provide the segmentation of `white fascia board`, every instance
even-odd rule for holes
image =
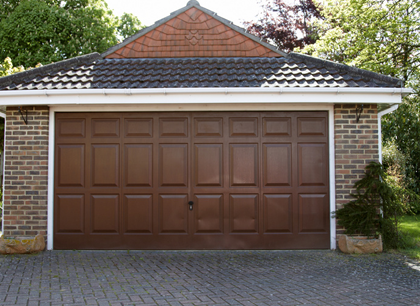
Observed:
[[[161,88],[139,89],[69,89],[35,90],[16,90],[0,91],[0,96],[11,96],[20,95],[24,96],[45,95],[77,95],[81,94],[88,95],[104,94],[109,95],[118,94],[134,95],[141,94],[179,94],[194,93],[198,94],[209,93],[333,93],[337,94],[344,93],[378,93],[401,94],[409,94],[414,91],[410,88],[374,88],[354,87],[332,88],[308,87],[304,88],[300,87],[293,88],[289,87],[285,88],[253,87],[254,88],[236,87],[214,88],[208,87],[210,88]]]
[[[6,106],[43,105],[99,105],[116,104],[120,105],[129,104],[163,104],[216,103],[327,103],[334,104],[339,103],[399,104],[404,94],[412,93],[411,89],[385,88],[260,88],[171,88],[169,89],[91,89],[69,90],[42,90],[0,91],[0,105]]]

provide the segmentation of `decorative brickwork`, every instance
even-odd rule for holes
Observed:
[[[336,209],[341,208],[343,204],[348,202],[353,199],[349,194],[355,191],[353,187],[354,183],[363,177],[365,167],[370,161],[379,161],[378,132],[378,124],[377,109],[376,105],[364,105],[364,109],[358,123],[356,123],[356,105],[352,104],[337,104],[334,111],[335,115],[334,121],[335,131],[335,159],[336,176],[335,180],[336,186]],[[341,234],[344,229],[337,227],[337,234]]]
[[[5,160],[4,208],[4,236],[33,236],[40,234],[45,236],[47,232],[47,200],[48,178],[48,149],[49,107],[37,106],[35,107],[24,107],[24,110],[28,110],[28,124],[26,125],[22,119],[17,107],[8,107],[6,115]]]

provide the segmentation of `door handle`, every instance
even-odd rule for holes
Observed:
[[[188,203],[189,207],[189,210],[193,210],[193,206],[194,202],[193,201],[189,201]]]

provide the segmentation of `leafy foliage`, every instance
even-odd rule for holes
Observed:
[[[145,27],[145,26],[142,25],[140,21],[137,17],[130,13],[125,13],[120,17],[120,21],[117,27],[118,36],[122,38],[126,38],[131,36],[135,34],[138,30]]]
[[[0,77],[1,77],[13,74],[19,72],[21,72],[25,70],[23,66],[14,67],[12,61],[9,57],[8,57],[4,59],[3,63],[0,64]]]
[[[334,216],[338,219],[337,224],[345,228],[345,233],[350,235],[355,234],[360,234],[365,236],[372,237],[376,235],[379,227],[379,219],[378,206],[365,201],[362,196],[355,195],[356,199],[350,202],[345,204],[343,208],[336,211]]]
[[[385,143],[385,147],[387,147],[387,143],[394,143],[398,149],[405,157],[405,159],[401,161],[402,173],[405,178],[405,183],[407,187],[419,194],[420,194],[420,109],[420,96],[417,94],[405,98],[404,101],[397,110],[383,117],[382,122],[382,126],[383,139]],[[386,165],[390,164],[388,161]]]
[[[401,78],[406,81],[414,79],[419,72],[420,60],[419,54],[420,46],[420,24],[419,20],[420,8],[420,2],[407,0],[316,0],[322,3],[323,9],[321,13],[324,19],[315,19],[314,24],[319,30],[321,37],[315,43],[304,48],[301,52],[384,74]]]
[[[15,64],[27,67],[40,63],[45,64],[93,52],[102,52],[111,46],[118,43],[118,36],[132,35],[140,29],[141,25],[138,19],[130,14],[123,15],[123,20],[115,17],[104,0],[70,0],[66,1],[50,0],[43,1],[31,0],[9,0],[3,2],[3,8],[0,8],[0,58],[11,57]]]
[[[389,143],[395,143],[399,152],[408,158],[400,165],[404,172],[405,187],[410,189],[420,194],[420,175],[419,171],[420,163],[420,128],[419,124],[420,106],[420,1],[396,0],[314,0],[323,8],[321,12],[323,19],[313,19],[313,26],[318,29],[320,37],[314,44],[306,46],[301,52],[326,59],[350,65],[399,78],[405,81],[406,86],[416,88],[415,94],[405,98],[403,103],[398,110],[382,118],[384,147]]]
[[[290,1],[282,0],[265,0],[262,6],[263,11],[259,16],[256,22],[251,21],[243,23],[250,33],[262,38],[274,42],[282,51],[290,51],[296,48],[302,48],[307,45],[314,43],[318,37],[316,28],[311,25],[310,21],[317,18],[321,18],[319,9],[312,0],[299,0],[290,5]]]
[[[365,174],[364,178],[355,183],[356,193],[351,195],[356,199],[344,205],[343,209],[338,209],[334,215],[338,219],[337,223],[346,229],[345,233],[350,234],[360,234],[368,236],[377,236],[380,232],[383,236],[385,247],[390,248],[398,248],[402,240],[400,238],[401,234],[399,230],[398,223],[399,217],[408,213],[412,213],[413,209],[420,208],[420,197],[410,190],[398,186],[392,178],[388,176],[382,164],[374,162],[371,162],[366,168]]]

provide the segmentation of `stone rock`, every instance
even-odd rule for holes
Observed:
[[[379,253],[383,251],[381,235],[378,239],[373,238],[369,238],[362,236],[357,236],[351,237],[353,236],[342,235],[339,239],[338,245],[340,250],[344,253],[349,254],[362,254]]]
[[[0,236],[0,254],[28,254],[40,252],[45,249],[45,241],[43,235],[38,235],[33,238],[20,237],[12,238],[4,238],[4,236]]]

